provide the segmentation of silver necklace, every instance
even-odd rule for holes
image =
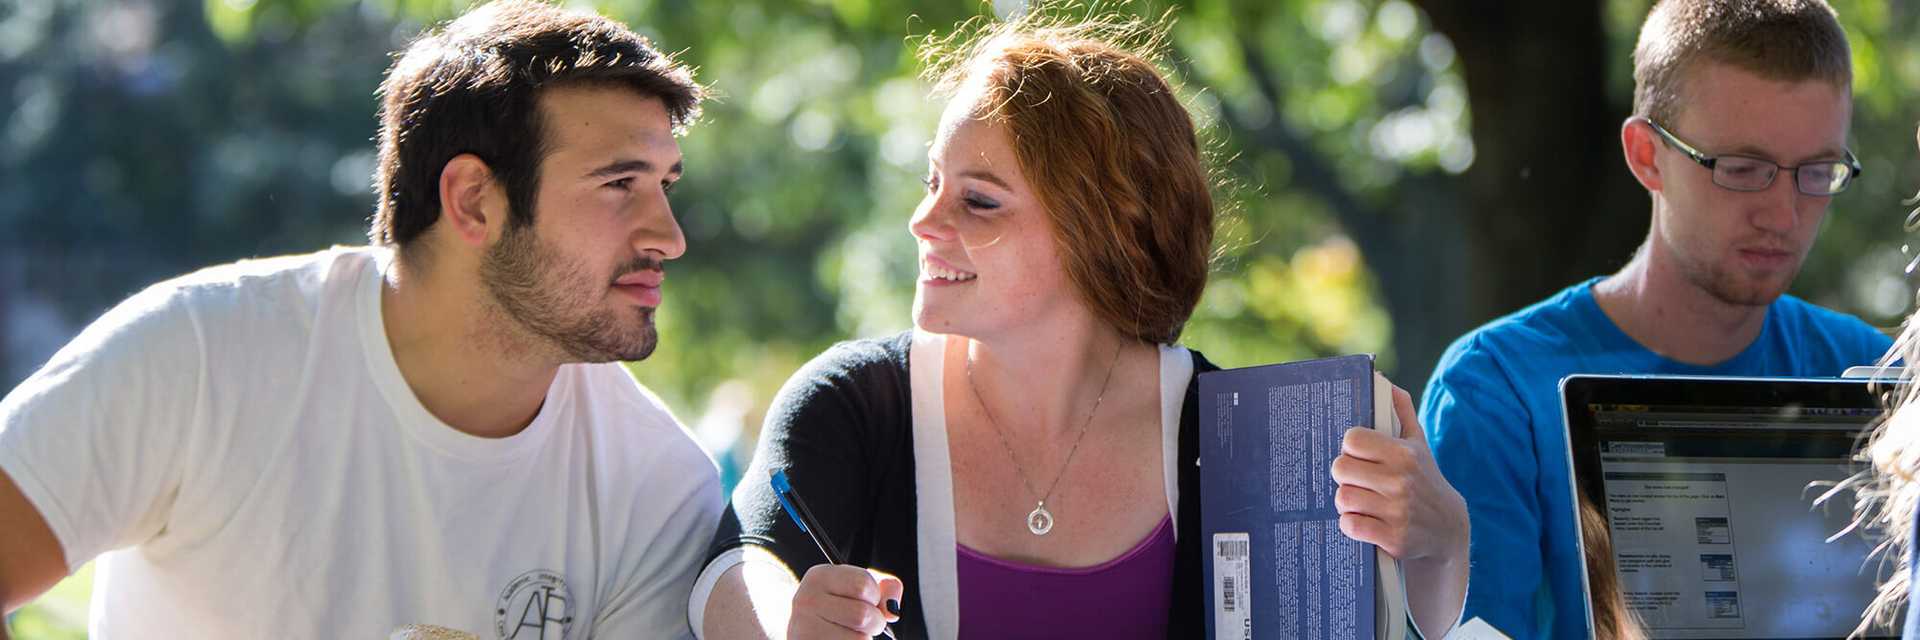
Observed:
[[[1014,452],[1009,441],[992,412],[985,403],[974,380],[972,369],[973,358],[969,352],[966,362],[967,381],[977,403],[985,415],[1030,495],[1038,494],[1037,507],[1027,515],[1026,526],[1033,535],[1044,536],[1052,530],[1056,519],[1046,506],[1047,501],[1063,477],[1084,437],[1111,381],[1121,349],[1126,344],[1123,340],[1116,350],[1100,392],[1088,413],[1061,469],[1045,493],[1037,493]]]

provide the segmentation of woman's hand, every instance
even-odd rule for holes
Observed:
[[[899,619],[899,609],[904,587],[898,578],[880,571],[848,565],[822,565],[811,567],[801,580],[793,598],[787,637],[792,640],[837,639],[865,639],[881,634],[886,624]]]
[[[1399,439],[1373,429],[1357,428],[1346,431],[1341,454],[1332,465],[1332,476],[1339,485],[1335,496],[1342,532],[1352,538],[1377,545],[1402,563],[1407,577],[1409,604],[1416,622],[1427,637],[1442,637],[1455,622],[1465,597],[1469,560],[1470,523],[1465,502],[1442,475],[1429,448],[1408,393],[1396,386],[1393,390],[1394,409],[1402,426]]]

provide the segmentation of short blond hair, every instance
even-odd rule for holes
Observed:
[[[1882,392],[1892,410],[1876,424],[1866,444],[1854,457],[1869,466],[1820,498],[1821,502],[1846,495],[1845,490],[1852,489],[1854,502],[1854,520],[1849,530],[1859,530],[1868,540],[1876,542],[1871,556],[1881,560],[1876,596],[1866,609],[1853,635],[1861,635],[1873,628],[1898,630],[1898,615],[1907,601],[1913,577],[1908,568],[1913,560],[1916,513],[1920,513],[1920,389],[1910,368],[1903,376],[1907,386]],[[1909,317],[1891,352],[1882,358],[1880,365],[1920,362],[1920,314]]]
[[[1729,65],[1768,79],[1795,82],[1818,79],[1850,93],[1852,76],[1850,45],[1834,11],[1824,0],[1662,0],[1653,7],[1643,25],[1633,54],[1635,87],[1633,113],[1667,125],[1677,118],[1685,102],[1684,91],[1692,69],[1703,61]]]

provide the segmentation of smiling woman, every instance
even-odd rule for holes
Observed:
[[[710,638],[862,638],[888,631],[904,638],[1189,638],[1201,633],[1198,509],[1196,373],[1216,368],[1202,356],[1175,343],[1207,284],[1216,213],[1203,154],[1191,117],[1153,60],[1168,26],[1134,19],[1059,20],[1036,14],[930,43],[923,58],[949,100],[930,148],[925,194],[907,224],[920,258],[911,332],[837,345],[790,378],[768,415],[756,457],[741,483],[689,605],[695,628]],[[1465,593],[1466,510],[1422,448],[1382,440],[1403,465],[1341,459],[1408,491],[1382,494],[1343,489],[1341,510],[1383,525],[1350,534],[1400,551],[1416,590],[1433,596],[1414,604],[1416,620],[1437,636],[1454,623]],[[790,519],[768,483],[777,476],[812,506],[806,528]],[[1410,397],[1400,393],[1401,421],[1413,421]],[[843,551],[845,564],[827,563],[823,549]]]
[[[967,216],[958,217],[954,227],[980,246],[999,241],[994,222],[1012,219],[1005,207],[1031,209],[1031,221],[1058,232],[1046,234],[1060,255],[1043,257],[1062,266],[1079,300],[1128,337],[1152,343],[1175,341],[1207,282],[1214,230],[1214,204],[1207,171],[1192,120],[1171,86],[1146,57],[1158,54],[1165,32],[1154,28],[1093,23],[1028,26],[1030,34],[1009,29],[957,45],[936,40],[922,55],[942,92],[952,95],[930,158],[929,194],[939,194],[946,175],[954,176]],[[928,229],[937,199],[929,197],[914,218],[916,236]],[[927,329],[923,303],[916,308],[916,324]]]

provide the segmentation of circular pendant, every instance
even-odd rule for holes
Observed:
[[[1045,507],[1043,502],[1032,511],[1027,515],[1027,524],[1031,532],[1035,535],[1046,535],[1054,526],[1054,517]]]

